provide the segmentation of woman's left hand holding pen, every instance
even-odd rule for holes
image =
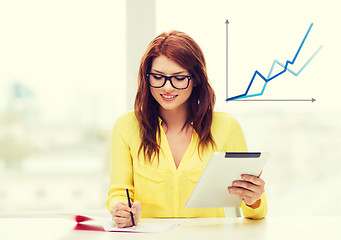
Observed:
[[[137,225],[141,214],[142,209],[141,202],[139,201],[135,201],[132,205],[130,209],[127,202],[114,202],[113,207],[110,212],[112,216],[113,221],[115,222],[118,228],[131,227],[132,223],[130,213],[131,212],[133,213],[135,225]]]

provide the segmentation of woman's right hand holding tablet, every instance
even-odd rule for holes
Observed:
[[[128,203],[120,202],[115,202],[110,212],[112,216],[113,221],[115,222],[118,228],[131,227],[132,225],[131,217],[130,212],[134,213],[133,214],[135,225],[137,225],[141,214],[142,208],[141,202],[139,201],[135,201],[132,205],[131,209],[130,207],[129,209]]]

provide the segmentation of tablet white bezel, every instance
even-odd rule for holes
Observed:
[[[228,187],[232,185],[232,181],[240,179],[242,174],[248,174],[258,176],[261,172],[269,156],[269,153],[249,153],[235,153],[215,152],[204,170],[192,192],[185,206],[187,208],[214,208],[233,207],[237,207],[241,205],[242,201],[240,197],[233,195],[228,192]]]

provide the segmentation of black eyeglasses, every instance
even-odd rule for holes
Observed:
[[[156,88],[161,88],[165,85],[167,80],[169,80],[173,88],[180,90],[183,90],[188,88],[189,84],[189,82],[192,78],[192,76],[184,75],[179,75],[167,76],[155,73],[148,73],[146,74],[150,86]]]

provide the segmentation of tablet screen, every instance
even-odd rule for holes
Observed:
[[[212,208],[235,207],[239,207],[242,202],[240,197],[233,195],[228,192],[228,187],[231,186],[233,181],[240,179],[242,174],[247,174],[259,176],[269,156],[269,153],[255,152],[238,153],[236,152],[231,153],[221,152],[215,152],[212,156],[194,188],[186,204],[185,208]]]

